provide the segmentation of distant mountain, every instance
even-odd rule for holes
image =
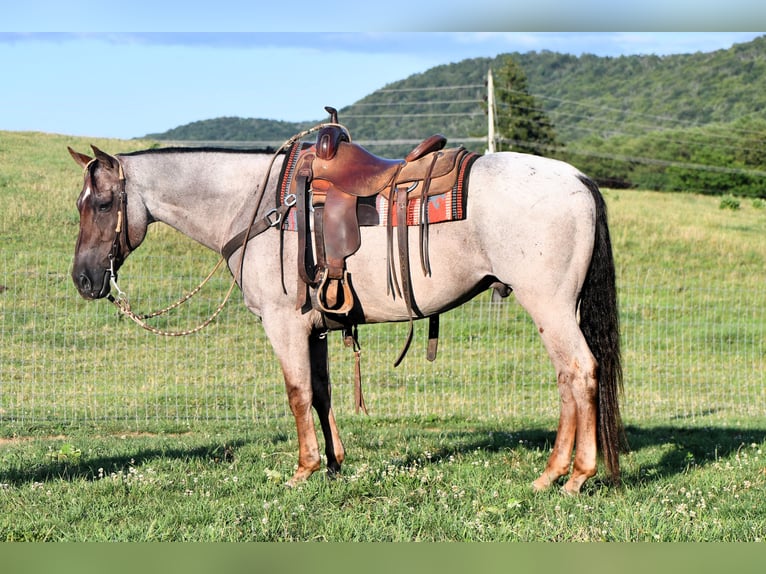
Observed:
[[[161,133],[147,134],[146,139],[185,141],[223,141],[246,142],[255,140],[264,141],[283,141],[295,134],[312,126],[314,122],[295,123],[274,120],[232,117],[223,117],[219,118],[197,121],[177,127]]]
[[[714,52],[664,56],[646,55],[603,57],[592,55],[573,56],[548,51],[506,54],[493,58],[476,58],[439,66],[388,85],[340,111],[340,121],[348,127],[355,140],[371,147],[377,154],[393,156],[405,153],[414,143],[436,132],[445,134],[452,143],[483,151],[486,143],[472,139],[486,137],[485,86],[488,69],[499,69],[503,58],[511,55],[521,66],[527,77],[529,91],[536,96],[555,126],[555,130],[569,155],[564,159],[574,159],[606,181],[621,185],[636,185],[629,162],[619,157],[621,153],[649,153],[656,161],[693,161],[690,150],[671,152],[682,157],[662,155],[671,133],[676,140],[692,134],[696,140],[719,146],[721,134],[728,131],[728,138],[766,132],[760,124],[766,110],[766,35],[752,41]],[[260,119],[222,118],[200,121],[147,137],[160,140],[260,141],[283,140],[317,122],[297,123]],[[704,164],[720,161],[746,169],[766,170],[766,165],[721,153],[718,158],[705,158]],[[748,146],[758,145],[758,135]],[[325,119],[320,108],[317,121]],[[333,102],[318,102],[322,106]]]
[[[657,117],[681,126],[733,121],[742,117],[762,115],[766,107],[766,35],[728,49],[705,53],[664,56],[644,55],[609,57],[590,55],[574,56],[547,51],[504,54],[494,58],[476,58],[439,66],[390,84],[340,111],[341,120],[357,138],[370,139],[423,138],[437,130],[450,136],[486,135],[486,118],[479,102],[484,98],[487,70],[500,67],[502,58],[509,55],[517,60],[527,75],[530,92],[537,96],[553,120],[562,139],[569,142],[597,133],[655,122]],[[155,139],[224,140],[265,140],[288,137],[315,122],[293,123],[273,120],[226,117],[194,122],[165,132],[146,135]],[[317,122],[325,117],[320,107],[333,102],[318,102]]]

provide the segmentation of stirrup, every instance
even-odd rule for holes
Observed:
[[[321,274],[317,288],[317,305],[322,312],[326,313],[346,315],[352,310],[354,303],[354,299],[349,282],[347,270],[343,270],[343,276],[339,279],[335,279],[329,278],[329,270],[325,268]]]

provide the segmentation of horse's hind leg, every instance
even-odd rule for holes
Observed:
[[[577,493],[585,481],[597,472],[597,445],[596,441],[597,421],[596,403],[597,397],[596,362],[577,323],[573,308],[555,313],[550,307],[543,312],[530,311],[556,371],[560,400],[560,416],[556,439],[545,469],[532,486],[537,490],[546,489],[561,477],[571,473],[570,477],[563,487],[566,492]],[[572,451],[576,449],[575,459],[572,467]]]
[[[331,403],[331,388],[328,364],[328,358],[327,339],[325,334],[315,331],[310,335],[309,344],[311,363],[311,377],[313,394],[312,403],[318,415],[325,442],[325,450],[328,474],[332,476],[340,472],[345,455],[344,447],[339,435]]]

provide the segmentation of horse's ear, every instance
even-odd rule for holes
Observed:
[[[118,160],[112,156],[101,150],[92,144],[91,147],[95,155],[96,159],[109,168],[116,169],[119,164]]]
[[[84,169],[89,164],[92,159],[88,156],[75,151],[71,147],[67,146],[68,151],[78,165]]]

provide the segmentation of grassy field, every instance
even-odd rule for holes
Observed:
[[[68,276],[78,221],[74,202],[83,180],[65,150],[68,144],[83,152],[91,142],[111,152],[145,148],[152,144],[0,131],[0,436],[0,540],[305,540],[366,541],[370,540],[659,541],[762,540],[766,535],[766,393],[764,375],[766,208],[744,199],[738,209],[721,208],[722,198],[605,189],[618,271],[626,373],[624,409],[632,452],[624,457],[624,485],[610,489],[597,477],[580,497],[566,498],[557,491],[534,495],[529,485],[543,467],[554,436],[557,399],[549,364],[533,328],[515,303],[491,304],[487,295],[444,318],[441,360],[427,365],[419,339],[401,369],[390,367],[404,333],[402,325],[363,328],[365,392],[373,417],[355,417],[351,408],[351,358],[338,341],[333,351],[334,396],[349,457],[342,477],[331,482],[318,475],[301,488],[287,491],[282,485],[295,465],[297,446],[279,373],[258,325],[239,304],[230,305],[216,324],[199,336],[178,340],[159,338],[118,319],[106,302],[88,304],[78,298]],[[158,226],[126,265],[121,285],[142,308],[161,306],[197,284],[217,258],[169,229]],[[164,327],[188,326],[215,308],[228,282],[223,275],[209,292]]]
[[[351,455],[341,478],[330,481],[318,475],[297,489],[286,489],[282,483],[292,473],[297,445],[289,422],[248,428],[219,426],[178,434],[111,433],[101,428],[65,429],[66,436],[16,439],[3,446],[0,476],[0,534],[4,540],[93,541],[745,541],[762,541],[766,535],[766,438],[764,430],[662,426],[630,427],[628,435],[634,450],[624,458],[624,486],[616,490],[595,479],[579,497],[567,497],[556,490],[534,495],[529,485],[543,467],[553,434],[538,424],[522,421],[470,424],[462,418],[410,418],[341,421]]]

